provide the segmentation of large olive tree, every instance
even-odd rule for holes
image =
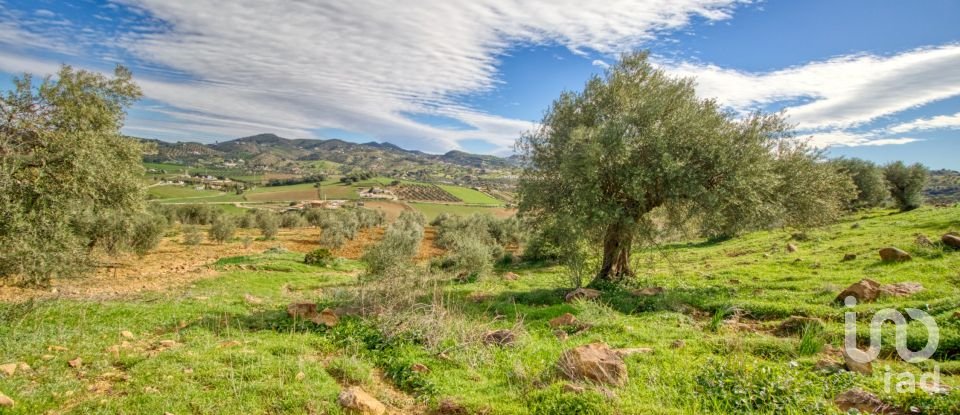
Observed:
[[[76,274],[88,261],[90,252],[103,230],[96,219],[140,212],[143,207],[144,195],[140,179],[142,172],[140,144],[119,134],[126,110],[141,94],[126,68],[118,67],[113,78],[64,66],[55,77],[47,77],[36,85],[29,76],[14,80],[12,90],[0,95],[0,247],[0,277],[19,276],[31,281],[41,282],[50,277]]]
[[[646,53],[636,53],[625,56],[602,77],[590,78],[582,92],[565,92],[550,106],[539,128],[522,136],[517,147],[527,163],[519,184],[520,213],[534,219],[534,223],[562,224],[568,229],[567,236],[574,241],[588,240],[602,245],[602,260],[596,281],[615,281],[632,274],[629,257],[636,242],[650,242],[651,212],[662,207],[673,225],[701,219],[704,231],[714,236],[729,235],[754,226],[778,223],[789,225],[826,222],[839,213],[853,192],[851,181],[826,164],[817,162],[818,154],[790,140],[789,129],[781,116],[757,113],[741,118],[721,108],[715,100],[696,97],[693,80],[672,77],[649,64]]]

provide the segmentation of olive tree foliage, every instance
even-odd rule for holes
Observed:
[[[830,161],[835,167],[850,176],[857,189],[857,197],[850,202],[848,207],[850,210],[876,208],[882,205],[890,195],[883,169],[874,163],[866,160],[855,158],[838,158]]]
[[[55,77],[47,77],[38,83],[29,75],[13,80],[13,89],[0,95],[0,247],[0,278],[15,276],[28,283],[42,283],[53,277],[76,276],[91,264],[91,251],[98,237],[85,232],[96,228],[87,225],[96,221],[108,222],[112,225],[129,224],[130,217],[144,210],[145,193],[139,179],[143,172],[141,144],[120,134],[126,111],[142,94],[127,68],[117,67],[112,77],[63,66]],[[122,249],[121,242],[129,242],[129,238],[112,238],[111,248]],[[141,247],[150,244],[143,240],[138,242]]]
[[[518,186],[520,213],[535,223],[551,223],[566,227],[567,238],[577,241],[585,239],[602,247],[602,258],[595,282],[615,282],[632,274],[629,258],[635,244],[652,242],[650,211],[665,206],[668,226],[686,223],[695,217],[703,220],[705,232],[713,236],[728,235],[781,220],[784,225],[798,226],[830,219],[841,210],[853,189],[850,180],[822,162],[818,163],[819,154],[792,140],[790,128],[779,114],[754,113],[740,119],[711,99],[698,99],[692,79],[675,78],[649,64],[646,53],[627,54],[604,74],[590,79],[582,92],[566,92],[553,102],[539,128],[520,137],[517,146],[526,163]]]
[[[918,163],[909,166],[901,161],[897,161],[892,163],[885,165],[883,169],[885,178],[888,184],[890,194],[896,205],[902,211],[907,211],[915,209],[921,206],[923,202],[923,190],[929,178],[928,168]]]
[[[382,239],[368,249],[363,255],[363,259],[367,266],[367,276],[374,278],[387,278],[399,276],[408,271],[418,250],[424,235],[425,218],[419,212],[411,211],[404,211],[386,230]]]

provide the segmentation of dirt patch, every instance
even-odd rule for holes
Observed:
[[[25,288],[9,286],[0,286],[0,302],[18,302],[32,299],[69,298],[102,299],[132,296],[145,292],[169,290],[187,286],[194,281],[215,276],[216,272],[207,266],[221,258],[257,254],[270,248],[280,246],[291,251],[306,253],[319,247],[319,228],[298,228],[294,229],[281,229],[276,239],[269,241],[256,240],[259,236],[259,231],[250,229],[238,229],[237,240],[229,243],[219,244],[207,241],[197,246],[184,245],[180,235],[164,238],[156,249],[142,257],[127,255],[103,259],[100,267],[84,278],[54,280],[48,288]],[[380,239],[383,228],[374,228],[361,231],[357,238],[333,253],[338,256],[351,259],[359,259],[368,245]],[[252,240],[247,248],[242,241],[246,237]],[[206,233],[206,227],[202,227],[201,232]]]
[[[415,258],[416,261],[427,261],[433,258],[442,256],[445,252],[445,251],[434,244],[437,236],[437,228],[428,225],[424,230],[424,237],[419,247],[417,256]]]
[[[370,200],[368,201],[364,200],[364,207],[369,209],[378,210],[384,213],[388,223],[391,223],[395,221],[404,210],[413,210],[413,208],[406,204],[401,202],[388,201],[382,200]]]

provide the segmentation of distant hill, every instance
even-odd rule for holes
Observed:
[[[929,203],[942,204],[950,204],[960,202],[960,172],[944,169],[940,170],[934,170],[930,172],[930,179],[925,190],[925,194]]]
[[[321,140],[315,139],[290,139],[271,134],[259,134],[233,140],[211,144],[188,142],[171,143],[157,140],[147,140],[157,145],[157,152],[146,157],[145,161],[191,163],[201,160],[243,160],[255,165],[274,167],[290,166],[292,162],[325,160],[360,168],[382,171],[399,170],[407,171],[421,167],[436,167],[444,164],[473,169],[509,169],[517,166],[516,159],[474,154],[455,150],[439,155],[404,149],[394,144],[371,142],[359,144],[336,139]]]

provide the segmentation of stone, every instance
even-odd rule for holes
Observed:
[[[626,348],[614,349],[614,352],[620,356],[621,358],[625,358],[632,355],[639,354],[646,354],[653,353],[654,349],[646,347],[640,347],[638,348]]]
[[[861,227],[860,223],[855,223],[851,225],[851,229],[859,229]]]
[[[881,284],[871,279],[862,279],[862,280],[849,286],[845,289],[836,297],[835,302],[844,303],[844,300],[849,296],[853,296],[859,303],[874,301],[881,293]]]
[[[12,407],[15,405],[15,401],[11,398],[0,392],[0,407]]]
[[[503,279],[509,281],[516,281],[519,277],[518,275],[512,272],[507,272],[507,273],[503,275]]]
[[[358,386],[354,386],[346,389],[341,392],[338,397],[338,401],[341,406],[353,413],[365,415],[383,415],[386,411],[386,406]]]
[[[593,300],[597,298],[601,295],[601,292],[597,290],[586,288],[579,288],[565,295],[565,302],[571,302],[582,299],[585,300]]]
[[[843,349],[844,364],[847,370],[864,375],[869,376],[873,374],[872,364],[869,360],[868,354],[862,350],[856,349],[847,350],[847,348]]]
[[[795,245],[791,243],[788,243],[786,246],[786,251],[789,253],[794,253],[798,251],[798,247]]]
[[[455,401],[449,398],[444,398],[439,404],[437,410],[434,412],[439,415],[466,415],[470,412],[464,407]]]
[[[506,329],[497,330],[491,331],[486,332],[483,337],[483,343],[489,345],[495,345],[504,346],[513,344],[515,340],[515,336],[511,330]]]
[[[558,369],[569,379],[575,381],[591,381],[599,383],[621,386],[625,384],[628,379],[627,368],[620,354],[613,350],[603,343],[593,343],[574,348],[564,352],[558,363]]]
[[[670,347],[674,349],[679,349],[685,347],[685,341],[681,339],[678,339],[672,342]]]
[[[846,262],[855,260],[857,259],[857,255],[855,254],[845,254],[842,260],[842,262]]]
[[[18,370],[22,372],[31,372],[32,370],[31,366],[24,362],[18,362],[17,365]]]
[[[662,287],[656,286],[658,287],[647,287],[642,289],[636,290],[631,291],[632,294],[636,296],[655,296],[664,293],[665,289]]]
[[[314,320],[315,323],[320,324],[326,325],[328,327],[332,327],[336,326],[339,322],[339,316],[331,309],[328,308],[321,311],[319,315],[317,320]]]
[[[954,249],[960,249],[960,235],[952,233],[946,233],[941,238],[941,242],[945,245],[950,247]]]
[[[262,305],[264,302],[264,300],[258,297],[254,296],[250,294],[244,294],[244,301],[251,305]]]
[[[177,346],[177,342],[173,340],[162,340],[158,342],[161,347],[170,348]]]
[[[305,373],[301,371],[300,371],[295,375],[295,379],[298,381],[303,381],[306,377]]]
[[[567,326],[571,326],[576,325],[578,321],[575,316],[570,313],[565,313],[565,314],[550,320],[549,324],[551,328],[555,328]]]
[[[917,234],[915,241],[915,244],[922,247],[930,247],[934,244],[933,243],[926,235],[921,234]]]
[[[879,254],[883,262],[902,262],[911,260],[912,258],[910,254],[898,248],[894,247],[886,247],[879,250]]]
[[[835,399],[835,403],[841,411],[848,412],[852,409],[856,409],[858,412],[865,413],[893,415],[902,413],[895,408],[883,402],[878,396],[860,389],[852,389],[838,395]]]
[[[923,290],[924,288],[921,283],[913,282],[903,282],[899,283],[885,285],[881,287],[881,291],[886,294],[896,296],[907,296],[912,295]]]
[[[127,339],[131,339],[131,340],[135,338],[134,334],[132,332],[124,330],[120,333],[122,337]]]
[[[569,334],[566,331],[562,330],[556,330],[552,333],[559,339],[557,340],[563,341],[567,340],[569,338]]]
[[[18,367],[16,363],[10,363],[6,364],[0,365],[0,373],[1,373],[7,377],[13,376],[16,372]]]
[[[328,308],[318,312],[316,303],[290,303],[287,308],[287,313],[291,318],[310,321],[316,324],[321,324],[329,327],[333,327],[337,325],[339,321],[339,317],[336,312]]]
[[[843,365],[837,362],[830,360],[826,359],[822,359],[817,361],[814,367],[815,370],[828,373],[837,373],[844,369]]]
[[[68,361],[69,366],[73,368],[80,368],[82,365],[82,359],[79,357],[75,358],[75,359]]]
[[[801,316],[791,316],[785,320],[774,330],[774,334],[781,337],[786,337],[801,334],[807,326],[816,326],[822,328],[824,327],[824,322],[818,318]]]
[[[423,373],[425,374],[430,372],[430,370],[426,365],[419,363],[415,363],[411,365],[411,371],[418,373]]]

